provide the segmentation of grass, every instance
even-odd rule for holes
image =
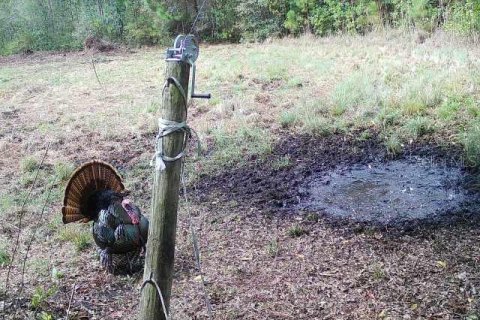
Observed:
[[[277,170],[288,167],[292,165],[291,159],[289,155],[286,155],[274,160],[272,163],[272,167]]]
[[[15,205],[16,201],[15,197],[9,194],[0,194],[0,212],[7,212],[11,210]]]
[[[412,138],[416,139],[420,137],[424,136],[428,134],[432,134],[435,130],[435,127],[431,119],[424,117],[417,117],[408,120],[405,124],[404,127],[406,134],[406,136]]]
[[[9,264],[10,260],[10,257],[5,247],[0,247],[0,267],[4,267]]]
[[[464,135],[463,139],[463,143],[465,147],[466,159],[468,164],[473,167],[479,167],[480,165],[480,121],[479,123],[475,123],[470,126],[472,127],[467,128]]]
[[[398,135],[396,134],[391,134],[391,135],[387,137],[384,143],[385,146],[389,155],[395,156],[401,153],[403,148],[403,145]]]
[[[31,308],[36,309],[38,309],[45,305],[46,301],[55,294],[58,290],[57,286],[53,286],[49,288],[39,287],[35,288],[35,292],[33,294],[31,298],[30,304]]]
[[[298,224],[295,224],[289,228],[287,232],[290,237],[293,238],[301,237],[302,235],[307,234],[307,232],[302,226]]]
[[[215,169],[219,166],[224,167],[230,167],[234,165],[237,165],[250,158],[261,157],[271,152],[272,144],[272,139],[270,135],[267,131],[247,125],[242,125],[233,132],[226,128],[217,128],[212,130],[211,133],[213,140],[213,144],[216,151],[214,154],[205,161],[204,170],[208,172]]]
[[[318,222],[319,220],[319,215],[317,213],[313,212],[309,212],[306,216],[305,219],[310,222]]]
[[[22,171],[25,173],[31,173],[38,169],[39,167],[39,163],[37,159],[35,157],[31,156],[27,156],[21,160],[20,166]]]
[[[90,229],[87,225],[80,225],[69,225],[60,230],[59,235],[59,240],[72,243],[77,251],[78,252],[84,251],[89,248],[92,244],[92,237]]]
[[[384,269],[381,265],[377,264],[374,264],[371,270],[371,275],[373,280],[376,281],[381,281],[385,279],[386,279],[387,275]]]
[[[279,251],[279,246],[278,239],[274,239],[270,241],[267,247],[267,254],[271,257],[275,257],[278,255]]]
[[[74,167],[71,163],[67,163],[57,162],[54,166],[55,180],[61,182],[66,182],[70,177],[73,172],[74,168]]]

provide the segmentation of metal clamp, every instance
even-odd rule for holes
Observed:
[[[195,90],[196,68],[195,62],[199,55],[199,46],[197,41],[194,35],[191,34],[187,35],[178,35],[174,42],[174,47],[167,49],[166,57],[166,61],[181,61],[189,63],[192,67],[192,74],[191,93],[190,97],[195,98],[210,99],[212,94],[196,93]]]

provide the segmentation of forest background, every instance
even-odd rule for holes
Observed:
[[[200,11],[194,32],[203,40],[210,42],[240,42],[261,41],[273,37],[293,36],[310,33],[321,36],[342,33],[363,33],[382,28],[401,28],[418,30],[429,33],[441,28],[476,40],[480,29],[480,1],[476,0],[294,0],[211,0],[204,3],[200,0],[0,0],[0,55],[49,50],[77,50],[83,48],[85,39],[92,36],[116,43],[134,46],[168,44],[177,33],[189,33],[193,22]]]

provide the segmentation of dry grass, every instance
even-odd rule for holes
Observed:
[[[65,178],[75,165],[94,157],[113,162],[127,179],[127,186],[148,214],[151,180],[149,163],[153,150],[156,110],[160,104],[164,65],[161,49],[126,54],[98,55],[94,57],[101,86],[97,81],[88,54],[46,54],[3,59],[0,70],[0,215],[1,219],[0,248],[8,248],[8,252],[0,252],[2,264],[8,264],[16,230],[18,211],[37,168],[41,174],[26,209],[19,256],[23,257],[29,237],[35,232],[37,237],[30,254],[30,261],[25,290],[19,298],[24,307],[14,311],[18,318],[31,318],[40,311],[64,317],[73,284],[79,285],[71,311],[95,319],[121,319],[137,309],[139,278],[104,276],[94,249],[85,245],[84,230],[70,232],[61,225],[59,210]],[[193,101],[189,115],[190,125],[199,132],[208,156],[190,168],[192,175],[250,161],[252,155],[267,155],[282,132],[326,135],[361,128],[372,128],[383,133],[388,151],[398,154],[404,143],[429,135],[448,144],[465,143],[475,158],[479,155],[475,144],[480,114],[480,50],[438,34],[419,45],[408,35],[389,32],[361,37],[304,38],[277,40],[267,44],[257,44],[204,46],[198,64],[197,90],[212,92],[211,101]],[[340,230],[299,218],[250,218],[239,212],[209,211],[197,203],[194,222],[199,231],[208,291],[218,319],[310,319],[439,318],[478,317],[479,232],[471,229],[439,230],[425,238],[421,235],[389,238],[377,233],[346,235]],[[184,211],[180,214],[173,311],[177,319],[204,318],[205,314],[188,236]],[[45,185],[56,184],[43,222],[37,219],[45,197]],[[59,289],[44,298],[37,309],[29,308],[31,297],[54,286]],[[13,294],[19,289],[21,270],[16,259],[12,272]],[[294,159],[279,159],[276,165],[280,168],[296,164]],[[38,168],[38,162],[49,142],[51,146],[44,165]],[[62,273],[62,279],[52,279],[52,269]],[[0,278],[5,280],[6,268],[1,267]]]

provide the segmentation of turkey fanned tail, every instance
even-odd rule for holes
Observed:
[[[127,262],[128,266],[132,267],[132,259],[137,259],[141,252],[144,252],[148,234],[148,221],[141,213],[139,209],[130,200],[125,198],[128,193],[125,189],[121,178],[115,168],[109,164],[98,160],[93,160],[82,165],[74,171],[66,186],[62,210],[62,219],[64,223],[93,221],[92,231],[95,242],[99,248],[101,264],[113,273],[116,258],[120,261]]]

